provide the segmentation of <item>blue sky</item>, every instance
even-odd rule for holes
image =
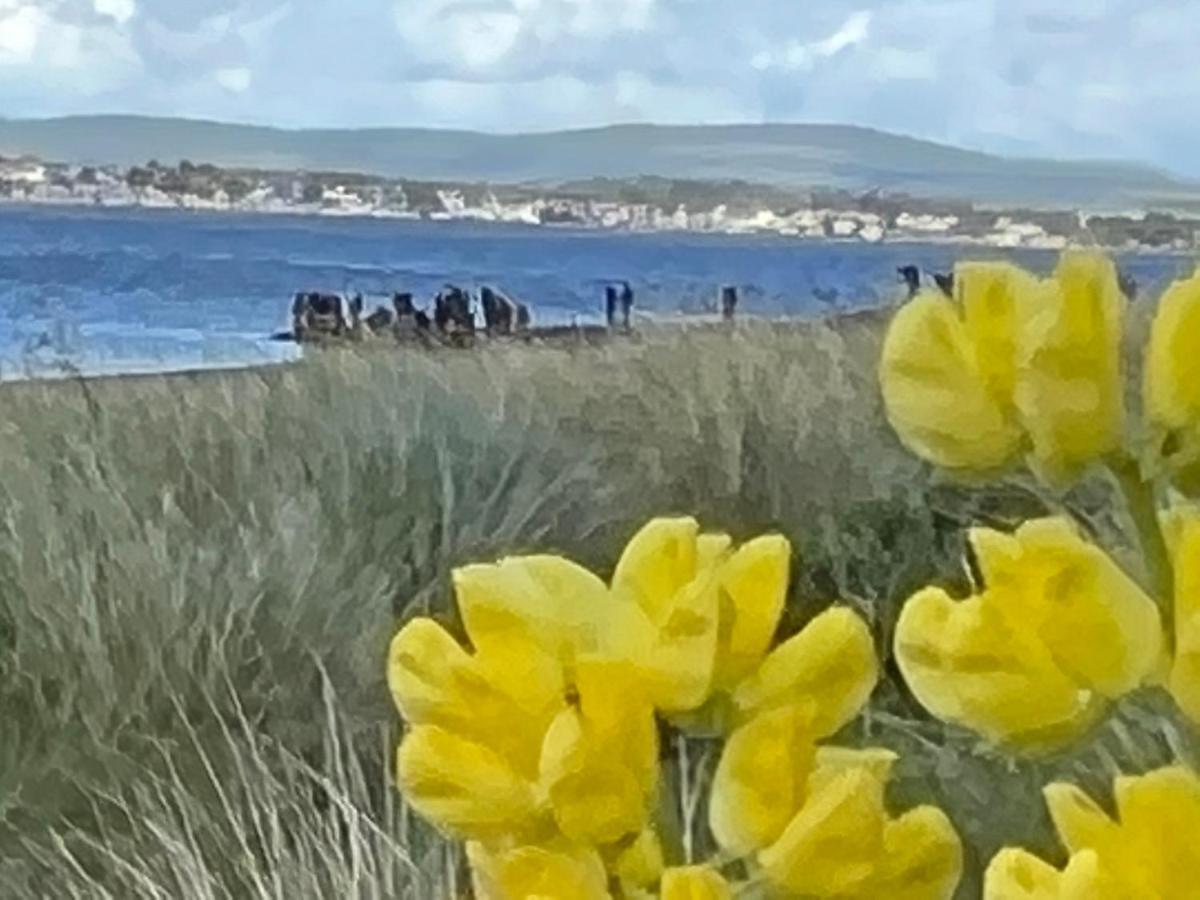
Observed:
[[[15,116],[114,111],[195,116],[289,126],[428,125],[511,131],[573,127],[616,122],[838,122],[867,125],[980,149],[1030,155],[1140,159],[1200,178],[1200,65],[1198,0],[513,0],[0,0],[0,115]]]

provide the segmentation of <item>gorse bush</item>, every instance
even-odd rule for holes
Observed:
[[[518,556],[454,570],[454,588],[469,650],[431,618],[415,618],[392,641],[388,683],[408,727],[397,754],[398,785],[419,813],[466,843],[477,897],[500,899],[540,897],[707,897],[950,898],[962,883],[964,847],[953,822],[937,804],[896,811],[885,796],[896,754],[883,747],[839,743],[872,694],[878,675],[874,638],[862,618],[844,607],[831,606],[771,650],[790,581],[791,548],[785,537],[769,534],[736,547],[726,533],[703,533],[695,519],[657,518],[635,533],[607,583],[561,555]],[[977,733],[994,752],[1027,757],[1059,752],[1098,732],[1121,700],[1141,689],[1164,690],[1185,720],[1200,717],[1200,509],[1184,499],[1195,488],[1200,428],[1200,278],[1173,285],[1155,316],[1144,368],[1144,438],[1128,440],[1124,299],[1113,263],[1096,253],[1069,252],[1050,278],[1038,279],[1009,264],[967,264],[955,270],[955,296],[920,294],[895,316],[886,333],[879,371],[887,417],[906,447],[943,469],[985,480],[1020,465],[1050,491],[1060,491],[1095,470],[1107,473],[1129,519],[1140,564],[1129,575],[1066,510],[1031,519],[1008,531],[978,526],[969,533],[970,583],[961,601],[940,585],[921,588],[903,605],[890,640],[901,683],[933,717]],[[1069,859],[1061,869],[1024,849],[1004,847],[986,865],[982,888],[985,899],[1190,897],[1200,858],[1191,836],[1200,824],[1200,777],[1184,762],[1115,778],[1115,816],[1070,781],[1045,788],[1046,806]],[[679,747],[680,818],[662,809],[659,734]],[[685,755],[691,735],[715,738],[717,762],[704,803]],[[717,853],[697,860],[694,830],[697,809],[703,809]],[[1027,827],[1014,840],[1040,841]]]

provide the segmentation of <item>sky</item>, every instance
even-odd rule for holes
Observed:
[[[986,151],[1017,155],[1138,160],[1200,178],[1200,2],[1194,0],[592,0],[0,0],[0,117],[112,112],[187,116],[292,127],[393,125],[449,127],[496,131],[548,130],[614,123],[828,122],[863,125]]]

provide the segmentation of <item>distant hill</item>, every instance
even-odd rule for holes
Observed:
[[[559,182],[597,177],[624,178],[649,175],[708,180],[739,179],[784,187],[821,187],[861,191],[877,189],[933,198],[955,198],[997,205],[1051,206],[1120,212],[1144,209],[1190,212],[1200,209],[1200,184],[1134,164],[1004,158],[857,127],[821,125],[662,126],[631,125],[537,134],[504,135],[430,129],[291,130],[178,119],[119,116],[92,116],[37,120],[0,120],[0,155],[30,154],[63,162],[131,165],[155,158],[165,162],[186,159],[229,167],[350,171],[427,180],[513,182]]]

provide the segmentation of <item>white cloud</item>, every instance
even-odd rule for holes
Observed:
[[[809,71],[822,60],[832,58],[844,50],[863,44],[869,39],[873,14],[868,10],[860,10],[850,15],[837,30],[822,39],[806,42],[792,40],[779,50],[774,52],[767,50],[757,52],[751,59],[751,66],[761,72],[774,68],[792,71]]]
[[[32,62],[38,44],[39,34],[44,27],[44,16],[33,6],[16,7],[7,15],[0,19],[0,65],[27,64]]]
[[[137,9],[135,0],[93,0],[93,5],[97,14],[112,18],[119,24],[125,24],[133,17]]]
[[[220,86],[231,93],[239,94],[244,93],[250,88],[252,81],[252,74],[249,69],[242,67],[216,69],[214,75],[215,79]]]

